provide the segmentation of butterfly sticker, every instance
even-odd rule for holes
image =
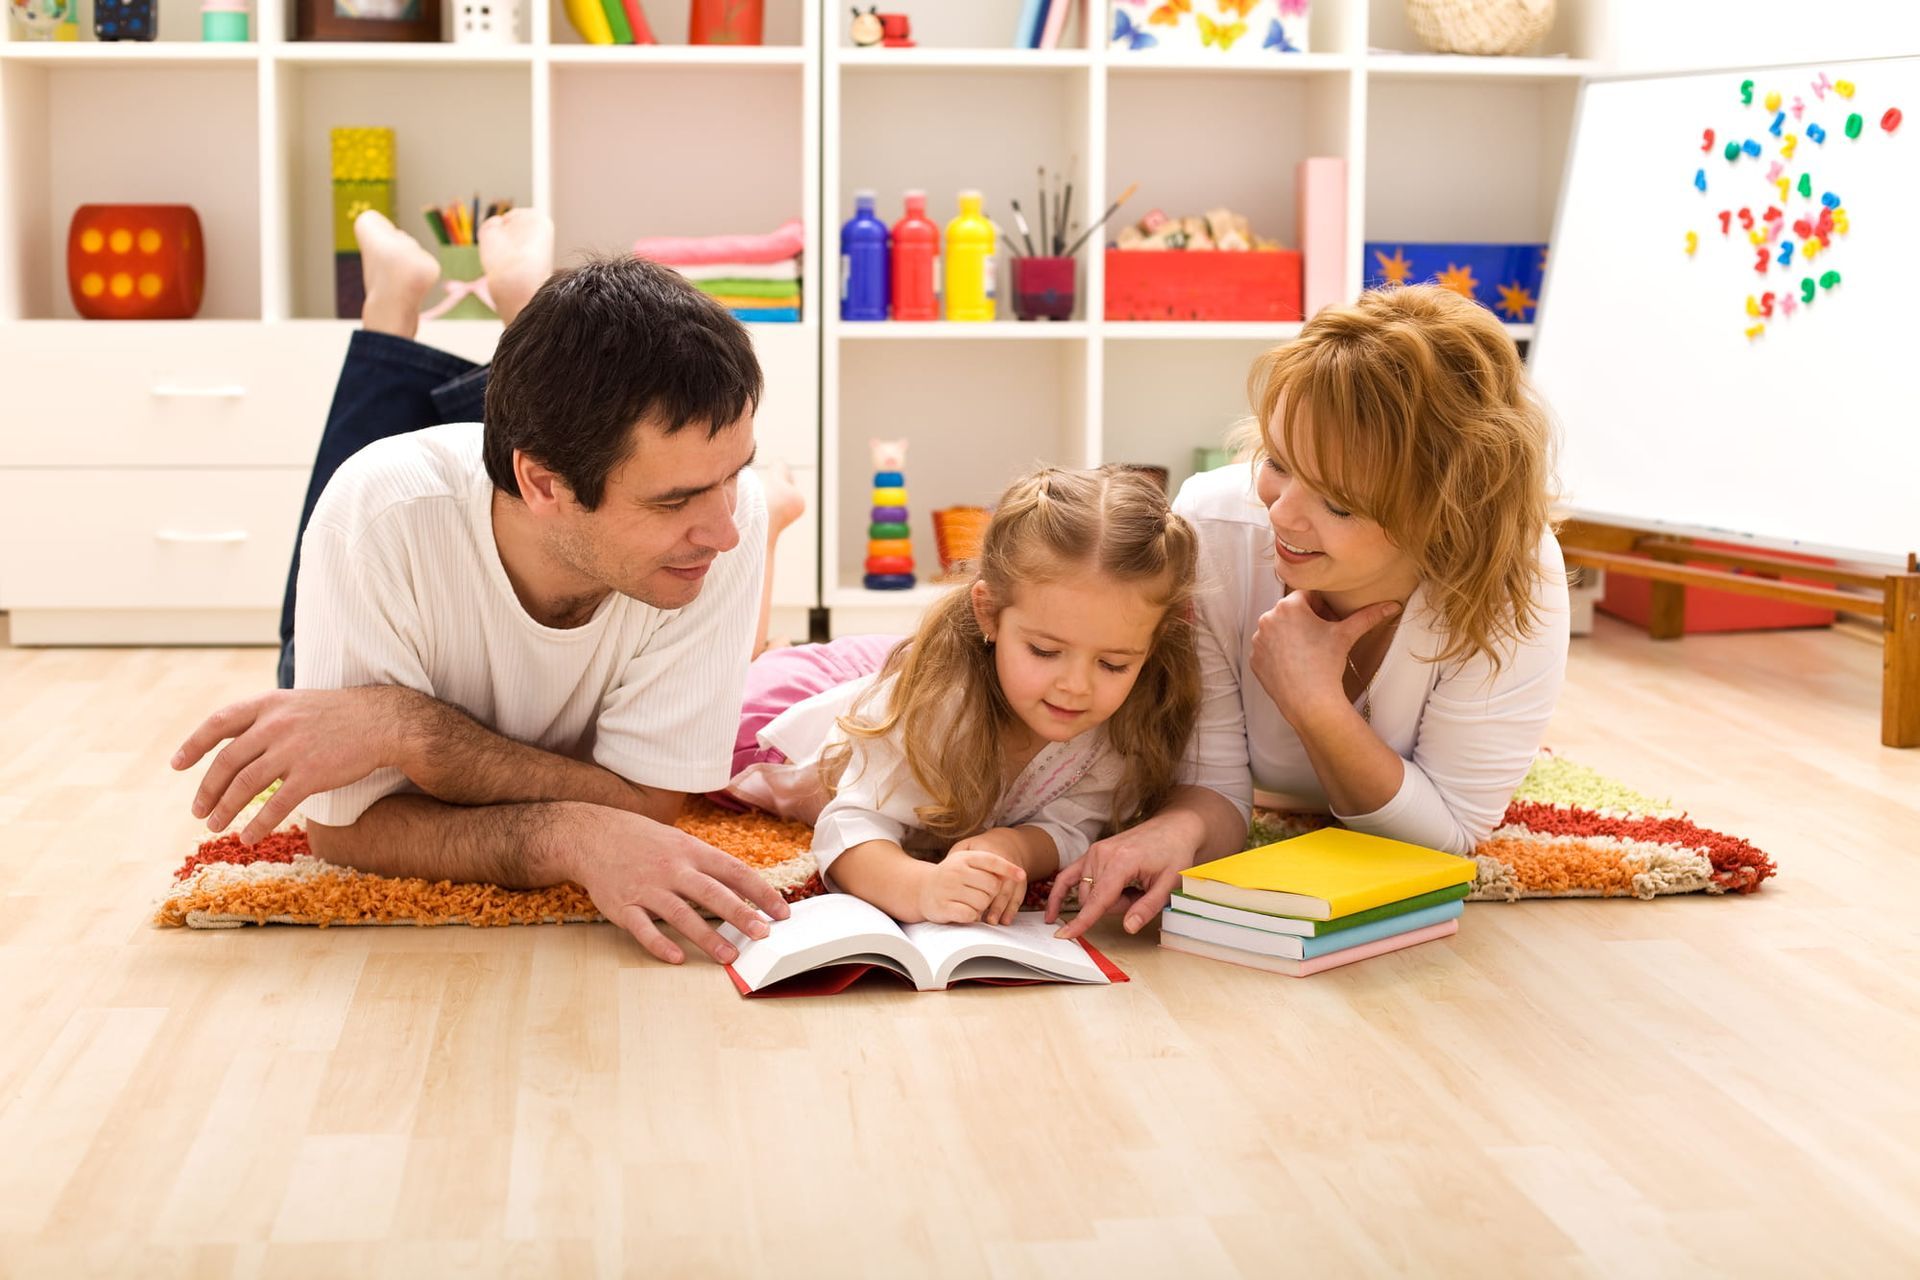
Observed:
[[[1289,40],[1281,19],[1274,18],[1271,23],[1263,44],[1263,49],[1271,49],[1283,53],[1296,53],[1301,50]]]
[[[1159,40],[1142,26],[1136,26],[1126,9],[1115,8],[1115,27],[1111,43],[1135,51],[1157,47]]]
[[[1166,0],[1150,14],[1148,21],[1149,25],[1161,25],[1174,26],[1178,24],[1182,15],[1191,12],[1192,0]]]
[[[1238,19],[1245,19],[1250,11],[1259,4],[1261,0],[1217,0],[1218,9],[1222,17],[1231,15]]]
[[[1224,52],[1231,50],[1233,46],[1248,30],[1246,22],[1218,23],[1203,14],[1196,14],[1196,20],[1200,30],[1203,48],[1215,44]]]

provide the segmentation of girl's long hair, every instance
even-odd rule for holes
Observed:
[[[859,705],[839,722],[852,739],[897,738],[914,779],[933,801],[918,812],[919,824],[941,839],[958,840],[986,828],[1003,793],[1002,741],[1017,717],[999,687],[992,647],[986,640],[971,603],[971,581],[984,582],[996,606],[1012,605],[1025,585],[1098,579],[1145,592],[1163,613],[1134,687],[1106,726],[1110,744],[1126,764],[1109,831],[1134,824],[1162,807],[1175,785],[1176,773],[1199,712],[1200,686],[1191,612],[1197,541],[1192,525],[1173,511],[1158,482],[1140,471],[1111,465],[1092,470],[1045,469],[1013,483],[998,502],[969,585],[955,588],[927,611],[914,637],[893,650],[875,686],[897,675],[884,706]],[[852,753],[845,743],[822,760],[829,783],[837,783]]]
[[[1420,285],[1369,291],[1354,303],[1324,309],[1305,325],[1299,338],[1266,353],[1254,363],[1248,386],[1260,454],[1281,456],[1301,479],[1330,501],[1380,524],[1392,543],[1412,558],[1444,626],[1445,648],[1433,658],[1447,663],[1483,654],[1497,671],[1508,645],[1532,634],[1541,619],[1536,589],[1543,575],[1539,555],[1554,500],[1552,433],[1546,412],[1533,393],[1513,343],[1490,311],[1439,285]],[[1316,475],[1300,471],[1304,451]]]

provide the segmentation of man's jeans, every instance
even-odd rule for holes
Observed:
[[[488,369],[437,349],[397,336],[358,330],[353,333],[320,442],[299,522],[302,537],[321,493],[339,466],[361,449],[378,440],[440,424],[482,421]],[[294,620],[300,555],[298,537],[285,590],[280,626],[281,651],[278,674],[279,688],[294,686]]]

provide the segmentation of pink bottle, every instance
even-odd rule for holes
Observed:
[[[905,214],[892,228],[891,289],[892,318],[897,321],[932,321],[938,319],[939,228],[926,214],[926,194],[922,189],[904,192]]]

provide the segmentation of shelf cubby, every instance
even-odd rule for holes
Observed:
[[[280,67],[282,153],[287,165],[288,250],[292,284],[291,315],[296,318],[326,318],[335,315],[330,130],[346,126],[385,126],[395,131],[394,221],[424,243],[430,242],[422,207],[478,195],[482,202],[503,198],[529,204],[535,189],[530,105],[532,92],[529,69],[513,65],[449,67],[305,64]]]
[[[172,203],[192,205],[201,222],[206,248],[206,288],[200,315],[208,319],[258,319],[262,313],[258,70],[251,64],[175,65],[154,61],[120,68],[90,61],[9,61],[0,71],[6,119],[44,122],[36,131],[13,126],[5,148],[9,238],[9,297],[0,316],[16,319],[75,319],[66,281],[66,236],[73,213],[80,205],[103,203]]]

